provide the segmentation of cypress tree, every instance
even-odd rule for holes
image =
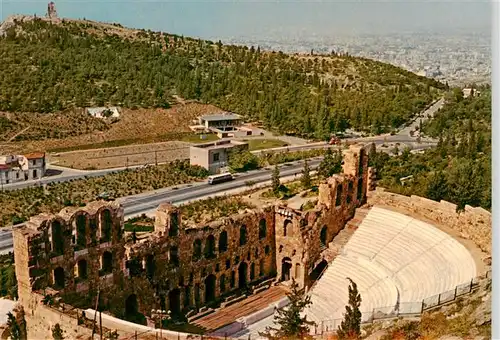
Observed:
[[[280,172],[277,164],[275,167],[272,173],[272,189],[273,193],[277,196],[279,195],[281,183],[280,182]]]
[[[302,172],[301,182],[304,189],[305,188],[309,188],[311,187],[311,183],[310,170],[307,160],[305,160],[304,164],[304,168]]]
[[[346,312],[344,315],[344,319],[339,327],[337,331],[337,335],[340,340],[345,339],[358,339],[361,334],[361,321],[362,315],[359,309],[362,300],[357,288],[357,286],[355,282],[349,278],[346,278],[350,281],[349,292],[349,301],[346,307]]]

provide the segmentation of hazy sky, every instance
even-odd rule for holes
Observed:
[[[247,0],[219,1],[212,0],[152,1],[117,1],[98,0],[92,1],[60,0],[55,2],[60,17],[85,18],[100,21],[119,22],[125,26],[150,29],[206,38],[255,37],[284,35],[292,37],[317,35],[328,36],[369,33],[378,34],[421,31],[440,32],[458,29],[473,32],[489,32],[491,19],[491,5],[488,0],[472,1],[373,1],[307,1],[303,0],[287,1],[251,1]],[[0,16],[2,20],[12,14],[30,14],[45,15],[48,0],[0,0]]]

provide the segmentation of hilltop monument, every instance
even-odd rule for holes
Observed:
[[[58,17],[56,7],[55,8],[55,4],[52,0],[49,4],[48,2],[47,15],[47,17],[50,19],[57,19]]]

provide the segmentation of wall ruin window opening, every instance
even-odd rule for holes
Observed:
[[[133,259],[127,261],[126,264],[126,268],[128,268],[130,277],[137,277],[141,275],[143,271],[142,264],[137,258],[131,258]]]
[[[104,209],[101,215],[101,235],[100,242],[102,243],[111,241],[111,237],[112,229],[113,222],[111,213],[108,209]]]
[[[260,260],[259,267],[259,276],[263,276],[264,274],[264,264],[265,266],[264,260]]]
[[[289,219],[285,220],[283,227],[283,236],[287,237],[286,236],[288,235],[291,236],[291,229],[292,223]]]
[[[170,221],[169,236],[173,237],[178,235],[179,228],[178,221],[178,214],[176,213],[172,213],[170,217]]]
[[[268,255],[269,255],[270,251],[270,247],[271,246],[267,245],[265,247],[265,254]]]
[[[299,280],[298,279],[300,276],[300,264],[298,263],[296,263],[295,268],[295,277],[294,275],[295,280]]]
[[[327,227],[326,225],[321,229],[320,236],[320,247],[322,248],[326,248],[327,246],[327,240],[328,242],[327,235]]]
[[[264,239],[266,236],[267,228],[266,221],[265,219],[261,219],[259,223],[259,239]]]
[[[363,196],[363,180],[361,177],[358,181],[357,196],[357,198],[360,202],[362,200]]]
[[[246,287],[247,285],[247,278],[248,266],[246,262],[241,262],[241,263],[238,268],[238,288],[240,288],[241,289]]]
[[[253,263],[251,263],[250,270],[250,279],[252,282],[255,278],[255,264]]]
[[[95,218],[90,218],[89,221],[89,228],[91,243],[92,246],[96,246],[97,244],[97,222]]]
[[[221,275],[220,280],[220,293],[222,294],[224,293],[226,289],[225,284],[225,275],[223,275],[225,274]]]
[[[254,252],[254,253],[255,258],[258,258],[259,254],[259,250],[257,247]]]
[[[56,220],[52,222],[51,228],[52,248],[55,257],[64,254],[64,241],[63,228],[60,222]]]
[[[137,297],[135,294],[132,294],[126,299],[125,304],[125,319],[128,320],[134,320],[136,316],[139,312]]]
[[[353,182],[349,180],[348,183],[348,190],[346,200],[347,204],[350,204],[352,202],[353,194]]]
[[[102,254],[101,267],[101,275],[104,275],[112,273],[113,267],[113,257],[111,252],[106,251]]]
[[[201,303],[200,292],[200,284],[196,284],[195,287],[194,291],[195,305],[197,308],[199,307]]]
[[[85,215],[81,214],[76,217],[76,243],[79,247],[86,248],[87,243],[86,238],[86,227],[87,219]]]
[[[205,246],[205,258],[210,259],[215,258],[215,238],[213,235],[209,235],[206,241]]]
[[[79,260],[77,264],[78,274],[78,278],[83,280],[87,279],[88,275],[87,270],[87,261],[83,259],[81,260]]]
[[[176,246],[172,246],[169,250],[169,261],[171,265],[177,267],[179,266],[179,262],[178,249]]]
[[[343,188],[342,184],[338,184],[337,186],[336,195],[336,201],[335,206],[339,207],[342,203],[342,194]]]
[[[228,241],[227,232],[225,231],[223,231],[220,233],[218,245],[219,253],[223,253],[223,252],[227,251],[227,247]]]
[[[152,281],[154,277],[155,269],[155,262],[154,255],[150,254],[146,257],[146,275],[149,280]]]
[[[247,229],[245,225],[242,225],[240,228],[240,241],[239,243],[241,247],[247,243]]]
[[[190,286],[186,286],[184,289],[184,306],[191,306],[191,300],[190,302],[191,294],[191,288]]]
[[[227,261],[226,259],[225,265],[226,269],[229,269],[231,265],[231,261],[228,259]]]
[[[216,277],[212,274],[211,274],[204,280],[205,288],[205,301],[208,305],[216,300]]]
[[[176,320],[180,315],[181,317],[181,294],[180,290],[176,288],[176,289],[171,290],[168,295],[169,301],[169,309],[171,313],[171,317]]]
[[[230,288],[234,288],[235,286],[235,271],[233,271],[231,272],[230,283]]]
[[[202,242],[200,239],[196,239],[193,243],[193,260],[196,261],[200,259],[201,258],[202,250]]]
[[[63,289],[65,285],[65,275],[64,270],[62,267],[58,267],[54,269],[53,274],[54,288],[57,290]]]
[[[286,257],[282,259],[282,271],[281,280],[284,281],[288,281],[291,279],[290,274],[290,273],[292,266],[292,262],[290,258]]]

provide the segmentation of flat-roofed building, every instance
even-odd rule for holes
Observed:
[[[223,140],[214,142],[199,144],[190,147],[190,165],[197,165],[203,167],[208,170],[213,174],[219,173],[221,169],[227,167],[230,153],[235,150],[248,150],[248,143],[238,141],[226,140]]]
[[[198,118],[199,124],[203,126],[208,130],[212,128],[224,131],[228,129],[232,131],[242,125],[243,121],[242,116],[232,113],[223,112],[218,114],[205,115]]]

